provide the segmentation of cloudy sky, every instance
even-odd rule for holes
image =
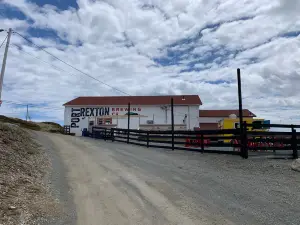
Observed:
[[[24,118],[26,111],[24,104],[29,104],[30,114],[33,120],[47,120],[63,122],[63,109],[62,104],[78,96],[109,95],[125,95],[103,84],[103,82],[131,95],[184,94],[198,94],[202,100],[204,109],[226,109],[237,108],[236,68],[241,68],[242,74],[243,95],[244,107],[249,109],[260,117],[269,119],[273,122],[290,123],[300,123],[300,46],[300,0],[139,0],[0,0],[0,28],[12,28],[15,32],[11,39],[2,95],[3,103],[0,109],[1,114]],[[43,51],[44,49],[85,73],[86,76]],[[0,37],[0,45],[5,38],[7,32],[1,32]],[[19,34],[31,40],[32,44],[22,38]],[[2,61],[4,45],[0,50]],[[94,76],[98,81],[92,79],[86,75]]]

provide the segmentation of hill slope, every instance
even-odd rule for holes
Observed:
[[[0,224],[36,224],[32,221],[41,221],[48,217],[54,217],[60,210],[56,201],[51,195],[46,183],[45,178],[50,166],[47,158],[37,143],[33,141],[31,137],[26,130],[21,129],[17,126],[9,124],[4,124],[0,122]],[[30,124],[31,128],[38,129],[37,125]]]
[[[56,123],[52,122],[35,122],[27,121],[20,119],[16,118],[12,118],[1,115],[0,116],[0,122],[5,123],[18,125],[20,127],[33,130],[40,131],[44,131],[54,133],[63,133],[63,127],[60,125]]]

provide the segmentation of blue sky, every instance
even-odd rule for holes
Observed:
[[[29,0],[28,2],[34,3],[39,6],[42,7],[46,5],[53,5],[60,10],[66,10],[70,8],[73,8],[78,9],[78,6],[76,0]]]
[[[300,37],[300,3],[286,0],[276,0],[271,2],[267,0],[242,1],[236,0],[213,0],[209,1],[191,0],[168,0],[163,2],[158,0],[129,0],[125,1],[119,0],[104,1],[84,0],[73,1],[59,0],[4,0],[0,5],[0,21],[4,29],[11,28],[33,41],[37,45],[61,58],[77,68],[108,84],[133,95],[172,94],[198,94],[204,103],[203,108],[210,109],[228,109],[237,107],[236,72],[237,67],[242,68],[244,106],[259,116],[275,121],[299,123],[298,109],[300,105],[297,89],[300,72]],[[59,61],[27,42],[15,33],[12,37],[4,83],[2,113],[13,116],[25,117],[26,107],[16,106],[13,102],[25,105],[29,102],[33,120],[63,121],[63,103],[75,97],[85,95],[116,95],[121,94],[91,79]],[[4,39],[6,34],[1,32],[0,39]],[[2,56],[4,47],[0,51]]]

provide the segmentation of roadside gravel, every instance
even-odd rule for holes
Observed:
[[[23,224],[22,225],[44,224],[48,217],[55,218],[60,214],[60,209],[59,204],[54,197],[50,194],[49,187],[45,178],[49,167],[49,163],[48,159],[37,143],[33,141],[28,132],[13,125],[0,123],[0,224],[7,225]]]
[[[48,175],[45,179],[49,186],[52,194],[59,201],[61,208],[61,214],[56,217],[48,217],[46,221],[42,224],[49,225],[71,225],[76,224],[76,211],[75,206],[73,200],[72,191],[70,186],[68,183],[66,174],[67,172],[66,168],[59,154],[59,152],[55,147],[53,142],[48,138],[48,133],[44,132],[31,132],[32,137],[36,140],[42,145],[44,150],[47,157],[50,161],[50,169]]]

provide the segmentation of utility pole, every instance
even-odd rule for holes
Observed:
[[[12,30],[13,29],[9,28],[7,39],[7,41],[4,54],[2,66],[0,78],[0,102],[1,100],[2,89],[3,83],[5,70],[7,57],[9,45],[12,32]]]
[[[238,96],[239,108],[239,112],[240,130],[240,135],[241,141],[240,139],[241,145],[241,152],[244,158],[245,150],[245,144],[247,143],[244,143],[244,137],[243,120],[243,115],[242,98],[241,81],[241,75],[239,67],[237,70],[238,92]]]
[[[241,78],[240,69],[237,69],[237,73],[238,89],[238,94],[239,110],[239,116],[240,124],[240,128],[242,131],[243,121],[243,114],[242,99],[241,81]]]
[[[27,110],[26,117],[26,121],[28,121],[29,117],[28,104],[27,105]]]

